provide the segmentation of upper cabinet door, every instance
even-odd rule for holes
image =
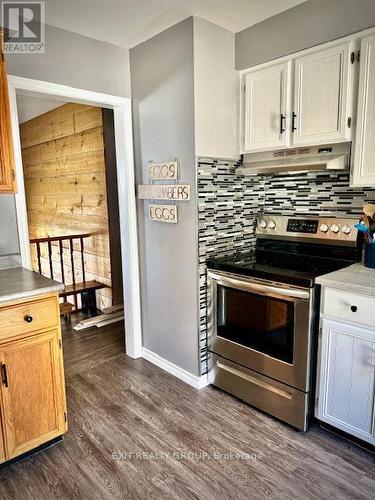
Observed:
[[[355,150],[352,175],[352,186],[368,186],[375,185],[375,142],[374,138],[375,122],[375,35],[363,39],[361,43],[361,52],[358,105],[356,134],[355,143]]]
[[[294,107],[292,119],[292,126],[293,132],[292,139],[293,145],[317,145],[351,140],[351,115],[353,83],[353,66],[350,61],[350,55],[354,46],[351,41],[331,48],[318,51],[295,59]]]
[[[279,64],[246,74],[244,78],[245,90],[244,105],[241,107],[244,113],[242,126],[243,134],[241,149],[243,153],[248,152],[270,150],[287,146],[289,142],[289,135],[287,131],[287,119],[289,99],[289,92],[290,62]]]
[[[16,191],[15,178],[13,144],[11,124],[7,77],[6,67],[2,47],[2,37],[0,34],[0,48],[1,52],[0,59],[0,192],[11,193]]]

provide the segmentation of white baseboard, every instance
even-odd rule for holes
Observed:
[[[174,376],[180,380],[186,383],[199,390],[209,385],[207,374],[202,376],[196,376],[165,359],[153,352],[143,347],[142,350],[142,357],[151,363],[155,365]]]

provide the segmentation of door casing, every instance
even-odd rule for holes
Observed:
[[[15,161],[16,179],[18,190],[15,197],[19,240],[22,266],[31,269],[31,261],[24,180],[17,107],[16,92],[61,100],[63,102],[72,102],[112,109],[114,113],[114,119],[116,150],[120,227],[121,239],[121,254],[123,266],[123,289],[126,305],[124,309],[125,323],[125,336],[126,354],[133,358],[142,357],[142,334],[140,292],[137,221],[133,146],[131,99],[38,80],[9,75],[8,82]]]

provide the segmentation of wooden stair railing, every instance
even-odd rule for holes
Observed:
[[[66,302],[67,297],[73,296],[75,310],[78,310],[78,300],[77,296],[81,294],[82,309],[89,313],[96,314],[96,290],[101,289],[106,287],[106,285],[95,280],[86,281],[85,263],[84,256],[84,239],[94,236],[91,234],[76,234],[78,235],[59,236],[30,239],[30,244],[35,245],[36,253],[36,259],[33,263],[34,270],[40,274],[60,282],[64,283],[64,290],[59,294]],[[78,250],[74,248],[74,240],[79,240],[79,247],[82,276],[82,281],[77,282],[74,258],[74,252]],[[72,279],[67,284],[67,277],[66,266],[64,266],[64,247],[70,254],[70,266]],[[43,271],[42,261],[43,257],[41,251],[44,245],[48,251],[48,264],[49,272]],[[53,267],[58,262],[53,260],[53,247],[58,247],[58,252],[60,257],[58,265]],[[56,276],[58,269],[60,272],[60,276]]]

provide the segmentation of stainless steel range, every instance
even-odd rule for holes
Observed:
[[[302,430],[308,429],[312,405],[318,324],[319,287],[314,284],[316,277],[347,266],[360,259],[355,224],[358,219],[303,218],[275,216],[263,216],[258,219],[256,232],[257,238],[256,247],[253,252],[228,258],[212,260],[207,263],[208,269],[209,301],[208,321],[210,360],[209,378],[211,383],[264,411]]]

